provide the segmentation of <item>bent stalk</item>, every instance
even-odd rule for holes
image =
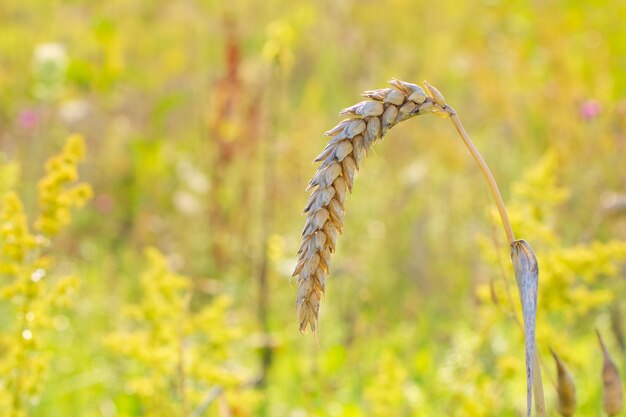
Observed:
[[[300,331],[304,333],[309,329],[316,332],[321,298],[325,292],[326,278],[330,271],[330,257],[335,251],[338,235],[342,233],[345,210],[346,196],[352,192],[355,174],[374,143],[380,141],[387,131],[400,122],[422,114],[431,114],[450,119],[483,174],[494,197],[511,250],[511,256],[523,312],[527,379],[527,417],[531,415],[533,390],[537,416],[546,417],[539,360],[535,340],[538,281],[538,267],[536,258],[529,244],[523,240],[516,240],[505,205],[495,180],[487,165],[465,130],[455,110],[446,104],[444,97],[438,89],[426,82],[423,89],[418,85],[394,79],[390,81],[391,88],[367,91],[362,95],[367,99],[343,110],[339,113],[346,118],[335,127],[324,134],[331,139],[315,160],[321,164],[307,189],[312,191],[304,210],[307,216],[298,253],[298,260],[293,275],[298,277],[299,286],[297,303]]]

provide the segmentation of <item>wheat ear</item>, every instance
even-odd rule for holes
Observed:
[[[321,297],[325,290],[325,279],[329,271],[330,256],[335,250],[337,235],[342,232],[346,195],[352,188],[354,177],[362,159],[374,142],[382,138],[389,129],[399,122],[420,114],[430,113],[450,119],[482,172],[495,200],[511,250],[511,257],[518,286],[524,322],[525,347],[527,378],[527,417],[531,415],[533,391],[536,398],[536,413],[538,417],[546,417],[539,358],[535,341],[538,282],[538,265],[533,250],[527,242],[515,238],[505,205],[496,182],[487,165],[467,134],[455,110],[447,104],[441,92],[425,81],[425,90],[414,84],[392,79],[390,88],[368,91],[362,95],[369,99],[341,111],[347,118],[324,134],[332,138],[315,161],[321,163],[307,189],[313,191],[304,210],[307,216],[298,253],[299,257],[293,276],[298,276],[299,287],[297,301],[300,331],[304,333],[308,328],[316,332]]]
[[[292,276],[298,276],[299,288],[297,302],[300,330],[303,334],[308,328],[316,332],[321,297],[325,290],[325,280],[329,272],[330,257],[335,250],[338,235],[342,233],[347,193],[352,191],[355,174],[374,142],[382,138],[389,129],[398,123],[417,115],[428,113],[446,113],[435,97],[429,96],[419,85],[391,79],[391,88],[367,91],[362,94],[368,99],[343,110],[338,114],[347,117],[324,135],[331,138],[323,151],[313,161],[321,163],[316,173],[308,185],[307,190],[313,190],[304,210],[307,216],[302,233],[302,239],[298,252],[299,258]]]

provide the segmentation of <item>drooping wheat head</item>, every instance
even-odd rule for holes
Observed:
[[[298,252],[299,258],[292,276],[298,276],[299,287],[297,303],[300,331],[304,333],[309,328],[314,332],[316,331],[321,298],[325,290],[325,281],[328,274],[331,254],[335,251],[338,236],[343,230],[343,219],[347,194],[352,191],[355,174],[373,144],[384,136],[389,129],[398,123],[417,115],[430,113],[446,117],[450,115],[442,95],[438,90],[425,82],[425,90],[415,84],[393,79],[389,82],[393,87],[363,92],[363,96],[369,99],[342,110],[339,114],[347,118],[323,135],[331,138],[325,148],[313,161],[321,163],[316,173],[308,185],[307,190],[313,190],[304,210],[307,216],[302,233],[302,239]]]

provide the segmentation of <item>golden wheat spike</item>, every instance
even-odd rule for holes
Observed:
[[[298,253],[299,257],[293,276],[298,276],[299,289],[297,299],[297,303],[300,331],[304,333],[309,328],[315,332],[317,325],[320,301],[325,290],[325,280],[329,272],[330,256],[335,250],[337,235],[342,233],[346,194],[352,191],[355,173],[360,167],[362,159],[368,152],[373,143],[380,139],[393,125],[417,115],[442,111],[442,96],[428,94],[418,85],[394,79],[390,81],[391,88],[367,91],[362,94],[368,99],[342,110],[339,115],[348,117],[324,135],[332,138],[314,161],[320,163],[317,171],[308,185],[307,190],[313,190],[304,210],[307,216],[302,234],[302,240]]]

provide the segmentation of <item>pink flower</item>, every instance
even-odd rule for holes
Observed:
[[[29,130],[36,127],[39,121],[39,114],[34,110],[30,109],[26,109],[21,111],[18,116],[18,122],[21,128]]]
[[[601,110],[600,103],[596,100],[592,99],[588,99],[583,102],[580,106],[579,111],[581,118],[586,121],[590,121],[598,116]]]

